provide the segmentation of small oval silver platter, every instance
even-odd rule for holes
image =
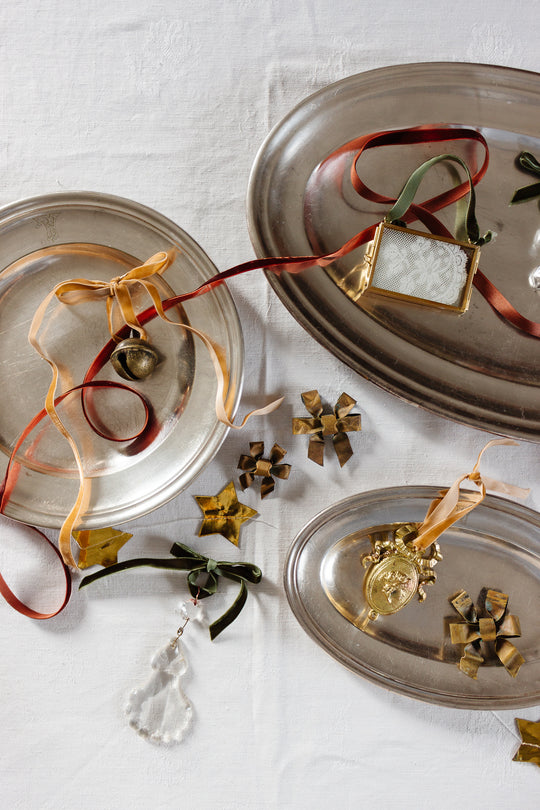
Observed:
[[[506,499],[491,496],[440,537],[443,559],[437,566],[437,582],[428,588],[425,602],[413,601],[399,612],[369,621],[362,586],[365,571],[360,558],[371,549],[370,535],[388,530],[394,524],[423,520],[430,502],[441,492],[435,487],[402,487],[377,490],[352,496],[320,512],[298,533],[289,552],[284,575],[286,595],[300,625],[324,650],[349,669],[379,685],[411,697],[456,708],[477,709],[514,708],[540,704],[540,556],[540,514]],[[512,640],[525,661],[516,678],[512,678],[495,656],[486,658],[475,681],[462,673],[457,666],[463,649],[450,643],[448,623],[463,621],[448,601],[463,589],[469,593],[475,604],[483,588],[497,589],[509,595],[509,612],[520,617],[522,636]]]

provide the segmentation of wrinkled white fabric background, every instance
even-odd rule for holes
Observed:
[[[75,595],[66,612],[50,622],[31,622],[0,603],[2,806],[9,809],[186,808],[225,810],[355,808],[452,808],[465,800],[469,806],[537,808],[539,773],[533,766],[510,762],[518,743],[512,712],[467,712],[431,706],[392,694],[348,672],[310,641],[289,610],[282,587],[283,562],[294,535],[319,509],[355,492],[391,485],[448,483],[469,467],[487,436],[424,412],[394,398],[352,373],[308,336],[285,310],[261,274],[230,284],[243,324],[247,348],[244,408],[282,392],[287,407],[240,434],[230,434],[218,456],[191,487],[171,503],[128,527],[136,535],[120,556],[164,553],[175,538],[217,557],[255,560],[265,572],[264,584],[251,590],[243,615],[214,645],[195,627],[185,639],[192,672],[183,682],[196,711],[192,733],[181,745],[167,750],[149,745],[127,727],[122,711],[125,694],[147,677],[150,655],[177,627],[176,605],[185,596],[184,577],[145,574]],[[413,61],[476,61],[539,70],[538,23],[530,2],[411,0],[409,4],[314,0],[257,2],[253,0],[115,0],[14,0],[0,9],[1,165],[0,203],[62,189],[96,190],[126,196],[164,212],[199,241],[220,269],[253,257],[246,226],[244,201],[250,166],[265,135],[299,100],[336,79],[372,68]],[[254,489],[244,494],[243,501],[259,509],[262,516],[244,527],[239,551],[218,536],[196,541],[199,513],[193,494],[214,494],[229,480],[248,441],[260,438],[286,446],[293,473],[262,506]],[[354,457],[341,472],[331,454],[323,470],[307,461],[305,441],[290,436],[290,415],[302,411],[299,393],[315,386],[330,397],[345,390],[359,400],[364,432],[353,439]],[[538,447],[524,445],[492,451],[485,469],[490,475],[533,488],[528,504],[540,509]],[[207,607],[214,617],[235,592],[233,587]],[[540,719],[540,707],[517,712],[530,720]]]

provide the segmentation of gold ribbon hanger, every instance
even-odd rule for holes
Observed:
[[[444,494],[432,501],[423,522],[418,527],[416,536],[411,544],[415,549],[421,551],[425,550],[448,528],[471,511],[484,500],[487,490],[517,498],[523,499],[529,494],[530,490],[498,481],[480,473],[479,467],[483,455],[490,447],[498,445],[519,445],[511,439],[495,439],[488,442],[481,451],[471,472],[459,477]],[[460,492],[460,486],[465,481],[469,481],[479,487],[479,492]]]

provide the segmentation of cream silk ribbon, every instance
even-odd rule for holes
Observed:
[[[427,549],[443,532],[482,502],[485,497],[487,489],[511,497],[524,498],[529,494],[530,490],[501,482],[480,474],[479,467],[482,456],[487,449],[496,445],[519,445],[515,441],[508,439],[495,439],[488,442],[480,453],[471,472],[458,478],[446,492],[438,498],[433,500],[430,505],[424,521],[420,524],[417,535],[410,545],[420,551]],[[479,487],[480,492],[468,492],[460,493],[460,485],[467,480]]]
[[[131,290],[134,285],[141,285],[148,292],[157,313],[164,321],[182,328],[197,336],[208,350],[216,376],[217,386],[215,401],[215,410],[218,420],[231,429],[241,429],[251,416],[268,414],[278,408],[283,401],[283,396],[262,408],[251,410],[237,426],[232,422],[226,400],[229,378],[224,349],[203,332],[184,323],[171,320],[166,316],[158,289],[152,280],[152,276],[161,275],[170,265],[176,255],[175,251],[156,253],[143,264],[110,281],[92,280],[78,278],[58,283],[37,308],[30,327],[28,339],[33,348],[51,366],[52,378],[45,400],[45,409],[55,427],[69,443],[76,463],[80,481],[79,492],[75,503],[60,529],[59,548],[66,565],[77,567],[71,549],[71,534],[89,503],[91,479],[85,477],[81,455],[76,443],[59,416],[55,406],[55,395],[61,376],[58,366],[46,353],[40,343],[38,334],[48,307],[53,298],[66,305],[73,305],[106,296],[107,317],[110,334],[117,341],[116,331],[124,324],[138,332],[142,339],[146,339],[146,333],[137,318],[132,299]],[[72,388],[71,383],[63,389]]]

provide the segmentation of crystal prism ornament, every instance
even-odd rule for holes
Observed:
[[[188,668],[179,639],[189,621],[202,621],[204,617],[203,610],[198,603],[184,602],[180,607],[180,612],[184,621],[177,634],[166,646],[158,650],[151,659],[152,674],[144,685],[133,690],[128,697],[125,710],[130,726],[141,736],[155,743],[168,745],[180,742],[190,728],[192,717],[192,707],[181,686],[181,681]]]

